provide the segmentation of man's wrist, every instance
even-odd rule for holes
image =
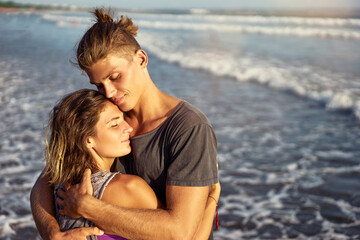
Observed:
[[[90,195],[83,195],[79,201],[78,208],[78,212],[82,217],[87,219],[91,218],[91,206],[94,205],[94,201],[98,200],[97,199]],[[97,209],[95,208],[94,208],[92,209]]]

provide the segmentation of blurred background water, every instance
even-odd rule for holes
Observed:
[[[193,103],[207,115],[214,127],[218,140],[219,169],[222,185],[222,193],[220,201],[220,230],[213,233],[216,239],[360,239],[360,43],[360,18],[343,18],[218,14],[195,12],[186,14],[172,13],[117,13],[129,15],[140,28],[137,39],[150,56],[149,71],[155,83],[163,91]],[[81,88],[92,88],[86,76],[68,61],[74,57],[74,46],[91,23],[91,15],[86,12],[30,12],[0,13],[0,239],[39,239],[30,211],[29,194],[31,188],[43,167],[43,129],[48,119],[48,114],[56,101],[65,94]]]

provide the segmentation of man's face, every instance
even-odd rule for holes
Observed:
[[[90,79],[90,83],[96,85],[99,91],[103,94],[119,107],[121,111],[128,112],[134,108],[139,100],[142,90],[143,83],[141,85],[142,75],[141,68],[136,60],[136,56],[130,61],[123,57],[120,57],[114,54],[109,54],[107,57],[96,62],[87,72]]]

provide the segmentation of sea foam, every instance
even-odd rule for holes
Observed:
[[[185,39],[168,36],[162,38],[157,32],[153,33],[152,30],[177,30],[186,31],[221,32],[251,34],[280,35],[289,36],[351,39],[356,40],[360,39],[360,32],[358,28],[360,24],[360,19],[320,18],[245,16],[205,15],[190,14],[186,15],[156,14],[139,14],[133,13],[136,22],[142,30],[139,34],[139,40],[145,48],[161,59],[173,63],[177,63],[184,67],[202,69],[216,75],[233,77],[240,81],[248,82],[253,81],[280,90],[288,90],[298,95],[320,101],[325,103],[327,110],[351,110],[360,120],[360,92],[355,90],[360,88],[360,78],[351,79],[341,74],[322,69],[318,69],[310,65],[294,66],[280,60],[273,61],[259,59],[250,55],[241,56],[239,60],[237,56],[215,49],[196,49],[191,47],[185,51],[183,47],[187,48],[184,44]],[[50,13],[41,15],[43,19],[54,22],[59,26],[85,28],[90,25],[90,20],[86,17]]]

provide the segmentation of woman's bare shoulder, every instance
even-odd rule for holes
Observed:
[[[155,194],[151,188],[143,179],[139,177],[134,175],[122,174],[116,174],[113,178],[109,183],[106,188],[101,199],[112,204],[124,207],[135,208],[157,208],[158,202]]]

